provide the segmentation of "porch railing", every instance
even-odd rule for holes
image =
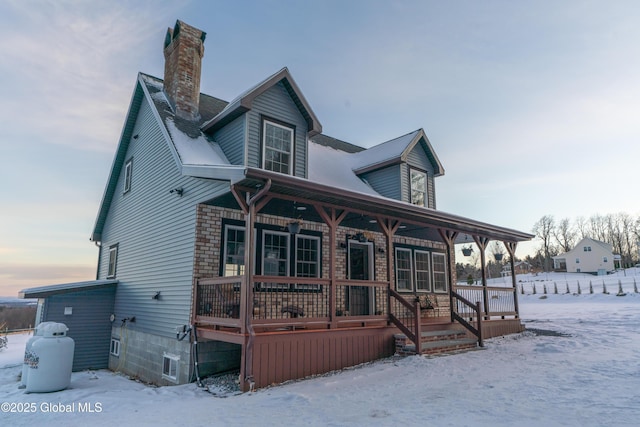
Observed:
[[[387,288],[388,282],[341,280],[336,285],[335,311],[331,313],[330,304],[332,288],[330,279],[275,276],[254,276],[252,291],[253,310],[250,316],[251,322],[256,327],[274,328],[307,326],[330,327],[332,322],[338,327],[347,327],[375,321],[386,321],[388,312]],[[195,305],[195,320],[201,324],[240,328],[241,324],[240,316],[241,294],[244,284],[244,276],[198,279],[196,286]]]
[[[412,304],[396,291],[389,289],[389,299],[390,303],[389,314],[389,318],[393,324],[413,342],[416,350],[416,354],[420,353],[421,345],[420,339],[421,335],[421,318],[419,302],[417,301]]]
[[[241,324],[240,317],[240,292],[244,282],[244,276],[237,276],[233,277],[225,277],[202,279],[198,280],[196,287],[196,293],[194,311],[196,321],[202,324],[239,328]]]
[[[484,346],[482,332],[482,318],[481,303],[479,302],[473,303],[456,292],[451,291],[452,302],[454,305],[454,310],[452,310],[452,319],[457,321],[478,338],[478,344],[481,348]]]
[[[507,287],[487,287],[467,285],[457,285],[454,290],[460,295],[469,301],[487,301],[482,306],[482,310],[484,314],[484,320],[490,320],[494,318],[504,319],[508,317],[518,318],[518,313],[516,310],[515,293],[513,288]]]

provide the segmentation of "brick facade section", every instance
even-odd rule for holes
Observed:
[[[219,277],[221,269],[221,257],[224,219],[245,221],[242,211],[201,204],[197,207],[196,230],[196,242],[194,258],[194,282],[202,278]],[[363,232],[374,245],[375,273],[374,281],[387,281],[387,259],[386,236],[381,232],[374,232],[339,226],[337,231],[336,242],[336,276],[339,281],[348,277],[347,250],[340,246],[340,242],[347,242],[347,236]],[[301,229],[322,233],[322,278],[328,279],[330,274],[329,261],[330,256],[329,239],[329,229],[326,224],[307,221],[302,221]],[[419,293],[422,299],[428,298],[435,309],[423,310],[423,317],[442,317],[450,315],[450,302],[448,293]],[[395,236],[394,243],[442,251],[446,251],[445,243],[405,237]],[[259,213],[256,217],[256,224],[260,224],[279,227],[286,231],[286,225],[292,219]],[[336,310],[343,311],[345,307],[344,292],[337,292]],[[386,310],[386,298],[377,295],[375,311]],[[269,315],[281,307],[262,307],[268,311]],[[317,293],[305,297],[309,299],[320,300]],[[407,293],[407,299],[411,301],[415,299],[415,293]],[[455,265],[455,259],[449,259],[449,265]],[[447,267],[447,275],[456,270]],[[288,301],[281,301],[278,305],[286,305]],[[319,312],[317,316],[323,316],[328,314]],[[392,287],[395,287],[392,270]],[[323,288],[323,295],[328,291]],[[260,297],[259,293],[255,296]]]

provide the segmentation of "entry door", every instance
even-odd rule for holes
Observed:
[[[357,241],[348,241],[348,263],[349,269],[348,274],[350,280],[370,280],[374,277],[373,270],[374,266],[373,247],[373,243],[369,242],[362,243]],[[371,288],[364,286],[351,286],[347,288],[347,300],[349,303],[349,310],[350,315],[368,315],[372,313],[373,303]]]

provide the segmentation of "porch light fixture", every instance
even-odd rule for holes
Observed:
[[[179,197],[182,197],[184,192],[184,189],[182,187],[178,187],[180,188],[177,188],[170,190],[170,194],[176,193]]]
[[[133,134],[133,139],[138,139],[139,135],[140,134],[135,134],[134,136]]]
[[[160,298],[160,295],[161,293],[162,292],[158,291],[152,296],[152,299],[157,300],[161,299]]]

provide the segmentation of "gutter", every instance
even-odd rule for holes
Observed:
[[[498,238],[508,241],[527,241],[533,239],[534,235],[516,230],[490,224],[429,208],[420,207],[394,199],[341,189],[308,180],[254,168],[247,168],[245,172],[245,178],[250,179],[266,180],[271,179],[274,187],[278,185],[327,196],[338,197],[350,201],[359,202],[366,206],[372,205],[397,211],[403,215],[396,215],[399,219],[420,224],[428,222],[435,226],[465,233],[482,235],[494,239]]]

